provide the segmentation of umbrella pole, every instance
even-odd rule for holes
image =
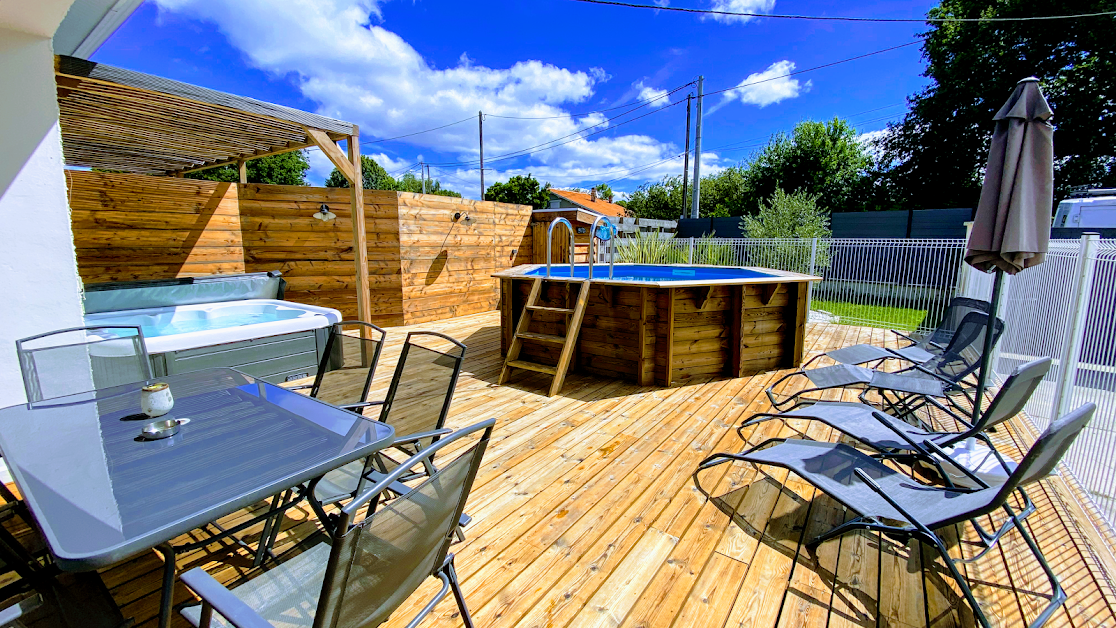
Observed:
[[[979,420],[984,393],[987,383],[987,379],[991,369],[992,353],[994,338],[994,329],[997,318],[1003,282],[1004,270],[996,268],[989,315],[985,333],[984,344],[974,404],[973,415],[974,422]]]

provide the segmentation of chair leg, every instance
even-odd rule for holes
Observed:
[[[455,568],[452,555],[447,562],[446,567],[452,591],[459,607],[461,614],[462,620],[466,628],[474,628],[473,622],[468,610]]]
[[[822,543],[826,541],[856,530],[869,529],[873,529],[879,526],[866,519],[858,517],[845,522],[814,538],[806,543],[807,548],[811,553]]]
[[[992,628],[989,621],[980,607],[964,577],[957,568],[955,562],[949,555],[948,550],[937,535],[928,535],[922,534],[915,537],[935,547],[960,588],[972,610],[979,624],[984,628]]]
[[[174,594],[174,583],[176,575],[176,559],[174,547],[169,544],[162,544],[154,548],[163,555],[164,565],[162,587],[159,614],[159,628],[169,628],[171,620],[172,607]]]

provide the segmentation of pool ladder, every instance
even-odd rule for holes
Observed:
[[[498,381],[501,386],[509,379],[511,369],[522,369],[548,374],[553,377],[547,396],[553,396],[560,391],[573,358],[578,336],[588,302],[589,287],[593,274],[593,242],[598,239],[597,226],[602,220],[611,231],[610,235],[615,238],[616,228],[607,217],[601,216],[594,221],[590,230],[590,252],[588,279],[583,280],[574,278],[575,253],[574,244],[574,230],[571,223],[565,218],[557,218],[550,223],[547,232],[547,256],[546,277],[534,277],[528,298],[521,314]],[[570,231],[569,259],[570,277],[562,279],[551,279],[551,242],[554,228],[561,223]],[[524,341],[540,344],[561,347],[557,362],[555,366],[520,359]],[[563,315],[565,319],[565,335],[534,332],[529,329],[536,313],[554,315]],[[567,285],[566,307],[553,307],[540,304],[545,282],[561,281]],[[581,284],[574,307],[569,307],[569,285],[574,282]],[[613,276],[611,246],[609,276]]]

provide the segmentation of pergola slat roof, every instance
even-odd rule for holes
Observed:
[[[364,208],[358,125],[300,110],[67,56],[56,56],[56,77],[63,149],[65,164],[148,175],[179,176],[185,173],[226,164],[239,164],[240,183],[247,183],[245,161],[317,145],[348,180],[352,208]],[[364,211],[352,211],[352,222],[359,318],[368,321],[371,307]],[[338,139],[347,141],[347,155],[337,144]]]
[[[57,56],[56,67],[64,153],[66,164],[154,175],[171,175],[317,145],[306,128],[321,130],[333,141],[358,134],[357,125],[304,111],[72,57]]]

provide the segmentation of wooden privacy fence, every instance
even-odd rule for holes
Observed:
[[[288,300],[340,309],[346,318],[357,318],[356,290],[349,190],[328,188],[228,183],[126,174],[68,171],[74,237],[80,276],[87,283],[280,270],[288,282]],[[417,194],[366,190],[364,196],[372,322],[383,325],[412,324],[497,309],[499,294],[492,272],[531,261],[530,207]],[[327,223],[311,217],[324,202],[337,217]]]

